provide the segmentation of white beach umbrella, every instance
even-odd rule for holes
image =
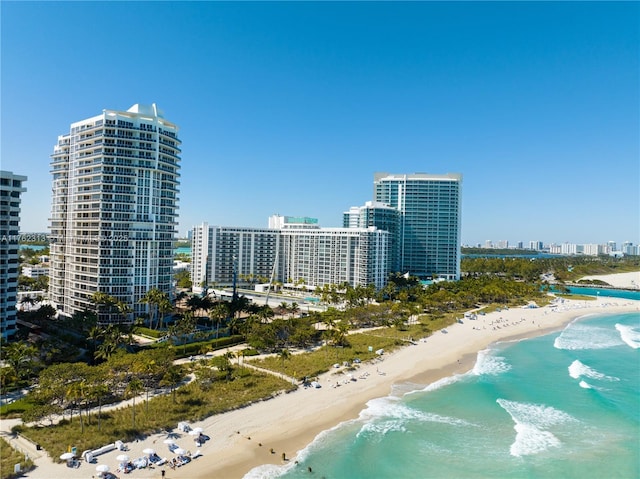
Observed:
[[[96,471],[101,473],[108,472],[109,470],[109,466],[105,464],[101,464],[97,466],[96,467]]]
[[[67,453],[63,453],[60,457],[61,460],[69,460],[75,457],[75,456],[76,455],[71,452],[65,452]]]
[[[199,436],[201,433],[201,431],[192,430],[187,434],[194,436]]]
[[[121,454],[116,457],[117,460],[121,462],[125,462],[129,461],[129,456],[125,454]]]
[[[178,448],[174,450],[174,453],[178,455],[184,455],[186,452],[187,451],[181,448]]]
[[[155,450],[151,448],[146,448],[145,450],[144,448],[142,452],[145,454],[149,454],[151,455],[155,454]]]
[[[198,434],[202,433],[203,432],[203,428],[201,427],[195,427],[197,428],[193,428],[192,431]]]
[[[172,445],[170,444],[175,444],[175,441],[172,439],[166,439],[162,442],[165,444]]]

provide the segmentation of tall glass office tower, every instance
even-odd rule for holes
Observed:
[[[102,114],[70,124],[70,133],[59,136],[52,157],[53,188],[51,222],[50,298],[62,314],[69,315],[86,310],[96,310],[91,296],[98,291],[111,295],[130,307],[133,315],[100,312],[100,323],[131,321],[135,315],[145,314],[147,306],[139,302],[149,289],[156,288],[172,296],[173,248],[176,234],[180,152],[177,126],[165,119],[161,111],[154,105],[134,105],[128,111],[103,110]]]
[[[462,175],[458,174],[435,175],[422,173],[402,174],[374,173],[374,201],[389,205],[400,212],[400,224],[398,230],[397,248],[399,272],[406,273],[425,279],[436,277],[450,280],[460,279],[461,215],[461,191]]]

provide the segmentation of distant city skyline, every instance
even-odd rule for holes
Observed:
[[[183,151],[178,235],[205,221],[212,225],[264,227],[272,213],[316,217],[323,227],[341,226],[342,212],[371,198],[374,171],[463,174],[461,244],[473,245],[487,241],[570,243],[640,242],[639,4],[635,2],[257,2],[1,2],[2,65],[1,168],[29,178],[29,189],[22,195],[22,231],[47,231],[51,209],[50,155],[58,134],[74,121],[107,109],[125,110],[134,103],[157,103],[180,127]]]

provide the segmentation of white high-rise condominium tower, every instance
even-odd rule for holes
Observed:
[[[52,158],[53,189],[51,223],[50,297],[61,314],[70,316],[77,312],[96,309],[91,297],[96,292],[105,292],[132,308],[129,314],[101,311],[99,322],[130,322],[135,316],[146,313],[146,305],[139,302],[149,289],[156,288],[172,296],[173,248],[176,234],[180,152],[177,126],[163,118],[162,112],[154,105],[134,105],[128,111],[103,110],[102,114],[70,124],[70,133],[59,136]]]
[[[19,256],[19,230],[21,193],[27,190],[21,184],[27,180],[26,176],[16,175],[8,171],[0,171],[0,325],[1,333],[0,337],[3,342],[15,334],[17,313],[16,309]]]
[[[420,278],[427,278],[435,276],[449,280],[456,280],[460,278],[461,196],[462,175],[458,174],[435,175],[422,173],[403,174],[374,173],[374,201],[386,204],[398,210],[401,215],[397,244],[399,256],[398,263],[401,273],[409,273]]]

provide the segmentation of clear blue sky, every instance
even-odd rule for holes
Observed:
[[[183,145],[179,235],[201,221],[230,226],[266,226],[269,214],[317,216],[322,226],[341,226],[343,211],[372,199],[373,173],[463,173],[463,243],[473,244],[487,240],[599,243],[610,240],[640,242],[639,2],[552,2],[264,3],[170,2],[1,2],[1,168],[28,175],[21,224],[22,231],[47,231],[50,206],[50,155],[59,134],[68,133],[70,123],[99,114],[104,108],[125,110],[135,103],[157,103],[167,118],[179,125]]]

